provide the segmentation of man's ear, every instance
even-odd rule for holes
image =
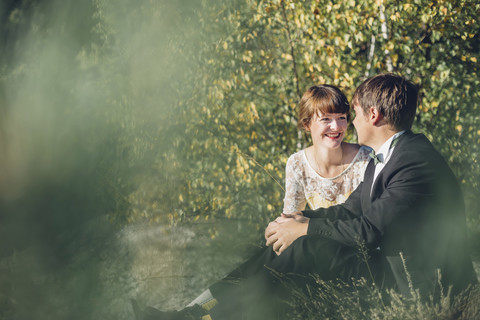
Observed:
[[[371,106],[369,109],[369,120],[373,125],[377,125],[383,118],[383,114],[376,109],[375,107]]]

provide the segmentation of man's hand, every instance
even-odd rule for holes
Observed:
[[[272,222],[270,222],[265,231],[266,246],[272,245],[275,253],[279,255],[298,238],[307,234],[309,219],[300,214],[283,214]]]

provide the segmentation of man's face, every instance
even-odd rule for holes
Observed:
[[[358,104],[354,104],[353,109],[355,113],[355,117],[353,121],[353,124],[357,132],[358,139],[358,143],[361,145],[368,145],[368,139],[370,135],[370,125],[366,116],[363,111],[363,110]]]

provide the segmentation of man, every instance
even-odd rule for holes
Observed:
[[[455,177],[443,158],[423,135],[413,134],[410,129],[414,120],[417,104],[417,88],[409,81],[394,74],[381,74],[368,79],[357,88],[353,97],[353,107],[356,115],[353,122],[357,131],[359,143],[372,147],[375,151],[365,173],[364,180],[343,204],[311,211],[307,210],[294,215],[283,215],[269,224],[265,231],[266,244],[273,247],[261,251],[222,280],[211,286],[195,306],[171,315],[171,319],[179,319],[186,315],[201,318],[207,308],[211,319],[271,319],[281,317],[282,310],[276,301],[288,299],[291,293],[283,284],[282,274],[288,275],[288,279],[301,287],[310,280],[309,275],[314,273],[324,280],[342,279],[347,281],[353,278],[365,277],[376,282],[380,286],[394,286],[404,295],[410,295],[412,289],[419,289],[424,296],[430,294],[438,297],[438,292],[451,286],[455,294],[477,281],[466,247],[466,229],[463,198]],[[363,247],[368,254],[368,259],[358,258],[359,247]],[[154,310],[150,319],[165,318],[166,314]]]
[[[373,148],[376,154],[366,169],[364,180],[343,205],[304,211],[302,216],[282,216],[268,226],[265,232],[267,245],[272,245],[274,251],[281,255],[299,237],[316,235],[348,247],[363,243],[376,256],[372,263],[374,268],[386,274],[391,272],[401,293],[409,295],[411,291],[405,268],[411,278],[411,285],[425,295],[433,293],[440,283],[445,290],[451,285],[455,294],[477,280],[466,247],[466,230],[463,199],[457,180],[443,158],[423,135],[414,134],[410,131],[415,115],[417,103],[417,89],[412,83],[399,76],[391,74],[382,74],[366,80],[356,89],[352,101],[356,115],[353,123],[357,131],[359,143]],[[382,257],[386,257],[387,265],[381,265]]]

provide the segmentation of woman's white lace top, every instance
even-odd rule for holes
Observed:
[[[291,155],[288,160],[286,166],[285,193],[283,213],[294,213],[305,209],[307,202],[311,210],[323,207],[327,207],[345,202],[348,197],[362,181],[366,167],[370,159],[368,154],[372,151],[367,147],[361,147],[351,163],[342,173],[335,177],[331,178],[325,178],[320,176],[309,164],[304,149]]]

